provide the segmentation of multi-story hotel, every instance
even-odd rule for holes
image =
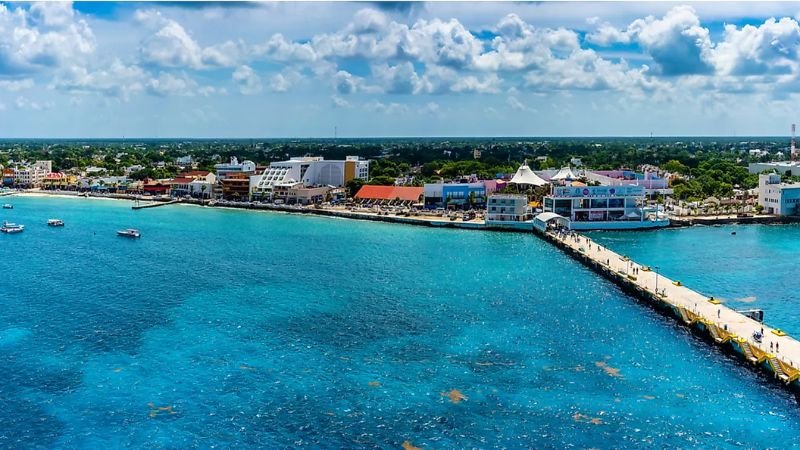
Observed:
[[[349,181],[356,178],[363,179],[368,179],[369,161],[360,159],[355,156],[349,156],[344,160],[326,160],[322,157],[302,157],[292,158],[287,161],[273,162],[262,174],[252,177],[251,189],[254,196],[265,198],[271,197],[273,189],[276,185],[300,183],[307,187],[312,186],[327,186],[342,187]]]

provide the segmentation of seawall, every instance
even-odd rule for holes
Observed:
[[[537,231],[538,235],[592,270],[615,284],[622,290],[641,302],[655,309],[719,348],[759,373],[768,375],[771,379],[788,388],[796,395],[800,395],[800,342],[776,328],[772,328],[726,306],[714,298],[703,295],[642,265],[599,245],[587,237],[575,234],[542,233]],[[761,333],[763,337],[758,342],[753,333]]]

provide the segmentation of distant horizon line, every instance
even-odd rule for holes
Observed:
[[[28,140],[39,141],[52,140],[56,141],[97,140],[122,141],[127,140],[264,140],[328,140],[337,141],[341,140],[420,139],[611,139],[615,138],[640,139],[689,138],[726,138],[730,139],[747,138],[782,138],[791,139],[790,135],[751,134],[733,135],[721,135],[707,134],[687,135],[678,134],[674,135],[493,135],[447,135],[425,136],[402,135],[392,136],[348,136],[306,137],[293,136],[275,137],[198,137],[182,136],[160,137],[129,136],[115,137],[0,137],[0,141]]]

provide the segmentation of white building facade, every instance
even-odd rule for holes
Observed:
[[[758,200],[758,204],[763,207],[765,213],[779,215],[796,215],[799,211],[798,206],[800,206],[800,184],[790,184],[781,182],[781,176],[776,173],[759,175]]]
[[[327,186],[342,187],[349,181],[356,178],[366,180],[369,175],[369,161],[360,159],[354,156],[349,156],[344,160],[326,160],[321,157],[303,157],[291,158],[286,161],[274,162],[260,175],[251,178],[251,190],[255,196],[270,197],[275,186],[300,183],[307,187],[312,186]]]
[[[485,223],[487,227],[524,229],[533,229],[533,216],[532,211],[528,204],[528,199],[527,195],[515,194],[493,194],[488,199],[486,209]]]
[[[236,173],[251,173],[256,171],[256,165],[254,162],[247,160],[240,163],[236,157],[232,157],[229,163],[221,163],[215,165],[216,177],[219,180],[225,179],[229,174]]]

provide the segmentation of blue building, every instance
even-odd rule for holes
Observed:
[[[425,208],[444,208],[469,209],[472,207],[484,207],[486,203],[487,190],[486,185],[482,182],[475,183],[429,183],[424,185]]]

